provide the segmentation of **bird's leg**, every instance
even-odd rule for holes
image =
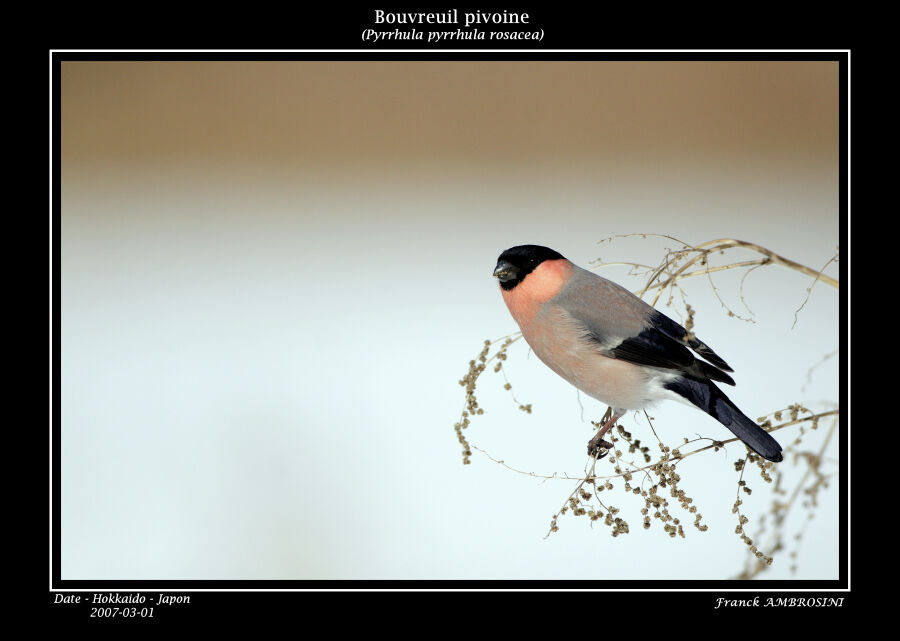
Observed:
[[[608,416],[610,417],[604,424],[593,438],[588,442],[588,454],[593,457],[599,459],[607,455],[609,451],[613,448],[613,444],[602,439],[605,434],[625,412],[624,410],[617,410],[613,413],[613,408],[610,407],[604,416],[604,420]],[[601,448],[607,451],[601,454]]]

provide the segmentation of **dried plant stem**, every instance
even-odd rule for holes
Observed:
[[[836,429],[838,422],[833,421],[815,457],[816,464],[808,466],[803,476],[795,488],[792,494],[786,503],[782,504],[781,509],[782,513],[786,515],[794,503],[801,490],[805,485],[808,478],[818,467],[818,462],[822,460],[823,455]],[[837,414],[837,409],[833,412],[821,414],[820,416],[824,416],[832,414]]]
[[[762,563],[767,565],[771,565],[773,561],[772,556],[768,555],[763,552],[754,544],[753,539],[748,536],[744,530],[744,527],[750,520],[741,512],[740,507],[743,503],[740,494],[742,490],[749,494],[750,490],[743,479],[744,474],[749,457],[746,457],[739,462],[740,473],[737,486],[735,501],[731,512],[738,516],[738,524],[735,530],[735,534],[739,535],[743,542],[749,547],[749,551]],[[765,477],[772,480],[766,473]]]
[[[801,492],[808,492],[807,482],[812,474],[819,474],[819,469],[826,450],[838,426],[837,418],[832,422],[816,454],[812,456],[807,456],[807,468],[791,494],[790,498],[784,503],[774,502],[772,512],[775,516],[775,524],[774,529],[769,538],[768,547],[775,550],[782,549],[781,536],[782,538],[781,528]],[[758,562],[748,567],[736,578],[743,579],[751,579],[768,567],[769,563]],[[794,538],[799,538],[799,534]]]
[[[777,264],[792,269],[826,283],[839,289],[839,282],[821,272],[786,258],[757,244],[735,239],[720,239],[706,242],[696,246],[691,246],[671,236],[663,236],[683,244],[687,249],[677,252],[679,259],[687,250],[696,253],[691,257],[664,281],[655,282],[674,261],[670,260],[655,270],[645,286],[638,295],[642,296],[650,290],[659,289],[650,304],[655,306],[666,287],[682,279],[703,274],[708,275],[714,271],[718,271],[756,265]],[[707,264],[707,258],[709,254],[734,247],[738,247],[754,251],[765,256],[765,258],[753,261],[744,261],[716,267],[712,267]],[[688,272],[688,268],[697,264],[706,264],[704,269]]]
[[[660,439],[650,416],[644,413],[661,452],[652,458],[648,448],[619,425],[617,434],[609,437],[615,445],[605,461],[614,466],[607,475],[597,475],[598,460],[590,456],[582,474],[563,473],[540,474],[519,469],[469,443],[464,434],[472,418],[484,413],[475,396],[476,382],[488,368],[502,374],[503,385],[520,411],[531,413],[531,404],[521,404],[512,393],[512,386],[505,371],[508,347],[523,338],[521,332],[514,332],[493,341],[485,341],[478,356],[469,362],[469,371],[459,382],[466,390],[466,398],[456,430],[463,452],[463,462],[469,464],[472,451],[480,452],[493,462],[513,472],[544,481],[554,479],[577,483],[551,521],[549,534],[558,531],[558,519],[563,515],[583,516],[609,526],[612,536],[629,533],[629,525],[615,505],[601,499],[601,493],[614,490],[613,482],[645,504],[641,509],[643,527],[649,530],[655,518],[670,537],[685,536],[681,515],[670,511],[672,507],[679,507],[694,519],[693,526],[702,533],[708,529],[697,506],[681,486],[682,461],[702,452],[715,451],[741,439],[735,437],[722,441],[700,436],[694,439],[685,438],[676,448],[669,447]],[[692,339],[696,312],[689,303],[679,281],[705,275],[715,295],[729,316],[752,322],[754,314],[744,297],[744,284],[751,272],[768,265],[779,265],[813,279],[806,289],[806,296],[794,313],[794,322],[809,300],[814,286],[820,281],[839,290],[839,281],[823,272],[840,258],[838,251],[817,271],[754,243],[727,237],[692,245],[666,234],[630,234],[607,239],[633,236],[665,238],[681,244],[679,249],[667,249],[661,263],[654,267],[633,263],[601,263],[596,266],[629,265],[631,274],[646,278],[643,288],[633,292],[655,306],[668,288],[668,306],[679,294],[686,311],[685,328]],[[773,464],[750,451],[734,462],[739,473],[737,494],[733,508],[738,520],[736,531],[758,562],[743,573],[740,578],[751,578],[772,564],[772,556],[782,548],[782,530],[785,518],[803,491],[811,496],[810,505],[815,506],[815,494],[820,487],[828,487],[828,475],[821,471],[822,457],[839,423],[840,409],[834,409],[815,414],[798,403],[757,420],[763,430],[773,432],[800,424],[800,436],[784,450],[807,462],[807,468],[786,503],[773,502],[774,531],[766,533],[765,516],[759,522],[758,537],[775,537],[768,554],[761,551],[744,531],[749,519],[741,510],[741,493],[751,494],[752,490],[744,479],[746,464],[755,462],[765,483],[771,483]],[[713,281],[713,274],[734,269],[743,269],[737,294],[752,318],[742,318],[727,306]],[[808,423],[814,431],[820,419],[833,416],[833,422],[817,454],[795,450]],[[759,254],[755,259],[712,266],[711,260],[731,249],[741,249]],[[779,485],[784,475],[776,469],[774,494],[787,494]],[[814,369],[834,355],[834,350],[807,373],[807,384]],[[784,411],[791,414],[781,423]],[[801,411],[810,415],[800,418]]]
[[[767,430],[770,433],[793,425],[808,421],[816,421],[821,418],[839,415],[840,410],[836,409],[823,412],[810,416],[802,418],[798,418],[782,424],[773,427]],[[741,440],[736,437],[723,441],[716,441],[712,444],[698,449],[682,455],[682,458],[686,458],[695,454],[714,448],[718,448],[729,443],[735,442]]]
[[[480,452],[493,462],[512,471],[523,475],[545,480],[553,479],[582,481],[585,480],[585,476],[571,476],[564,474],[553,473],[552,475],[544,475],[525,471],[511,466],[503,460],[495,458],[485,450],[472,444],[471,448]]]
[[[696,249],[700,249],[711,246],[707,251],[712,252],[717,251],[731,247],[740,247],[760,253],[768,257],[771,262],[800,272],[806,275],[822,281],[835,288],[839,288],[839,282],[835,279],[828,276],[819,271],[806,266],[786,258],[768,249],[754,243],[733,239],[719,239],[698,245]]]
[[[534,478],[548,480],[552,479],[585,481],[598,480],[609,480],[622,477],[626,474],[630,473],[651,471],[656,467],[656,463],[643,466],[637,466],[632,463],[633,469],[620,473],[608,475],[599,475],[589,476],[554,473],[550,475],[524,471],[510,465],[503,460],[494,457],[482,448],[472,445],[472,449],[479,451],[492,461],[514,472]],[[839,415],[840,410],[830,410],[821,413],[791,420],[773,427],[766,431],[772,432],[805,422],[814,422],[825,417]],[[710,445],[685,453],[680,453],[679,462],[701,452],[713,449],[718,449],[728,444],[740,440],[736,437],[725,441],[715,441]],[[651,423],[651,429],[659,442],[661,443]]]

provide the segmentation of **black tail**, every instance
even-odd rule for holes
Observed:
[[[771,461],[778,462],[783,459],[781,446],[772,436],[740,411],[736,406],[713,382],[689,376],[684,376],[665,384],[665,388],[678,394],[709,414],[723,424],[756,453]]]

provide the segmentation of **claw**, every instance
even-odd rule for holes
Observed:
[[[613,444],[607,441],[602,439],[596,442],[593,438],[588,444],[588,455],[599,460],[605,457],[613,449]]]
[[[603,426],[588,443],[588,452],[589,456],[599,459],[607,455],[613,448],[613,444],[602,439],[605,434],[616,422],[620,418],[624,415],[625,409],[614,410],[610,407],[604,417],[605,422]],[[601,448],[606,450],[601,455]]]

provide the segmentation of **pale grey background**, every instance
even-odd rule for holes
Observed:
[[[464,468],[453,428],[464,402],[459,380],[484,341],[516,330],[490,275],[499,252],[518,243],[545,243],[585,267],[591,259],[656,264],[672,241],[632,238],[596,245],[612,234],[665,233],[696,243],[727,236],[752,241],[817,269],[835,253],[839,240],[837,63],[67,63],[62,64],[61,367],[62,579],[721,579],[741,571],[745,551],[733,529],[737,447],[684,462],[682,486],[697,502],[710,531],[699,533],[685,514],[687,539],[669,539],[656,524],[644,532],[637,502],[616,489],[612,499],[632,526],[629,535],[611,538],[607,528],[567,516],[545,541],[549,521],[574,486],[566,480],[539,481],[505,470],[478,452]],[[837,405],[840,362],[834,355],[807,380],[809,368],[839,346],[838,292],[819,283],[791,329],[811,280],[776,266],[749,275],[743,289],[756,323],[729,318],[702,278],[686,284],[700,336],[735,368],[738,385],[728,393],[752,418],[799,401],[816,410]],[[605,408],[576,392],[518,344],[511,350],[508,371],[517,399],[535,405],[530,417],[517,410],[493,374],[486,374],[478,395],[487,411],[468,430],[470,441],[517,468],[541,474],[582,472],[591,425]],[[785,550],[764,578],[833,579],[838,575],[838,440],[828,451],[831,480],[800,547],[795,575]],[[653,410],[659,434],[674,445],[684,436],[730,437],[726,429],[697,411],[670,403]],[[755,473],[747,475],[755,493],[744,501],[750,532],[773,498]],[[731,308],[745,316],[735,273],[714,278]],[[600,271],[635,290],[643,282],[617,267]],[[630,415],[624,424],[647,444],[654,442],[649,429]],[[797,506],[791,532],[807,517]],[[781,464],[796,478],[803,466]],[[664,311],[683,321],[679,305]],[[798,432],[779,433],[786,445]]]

